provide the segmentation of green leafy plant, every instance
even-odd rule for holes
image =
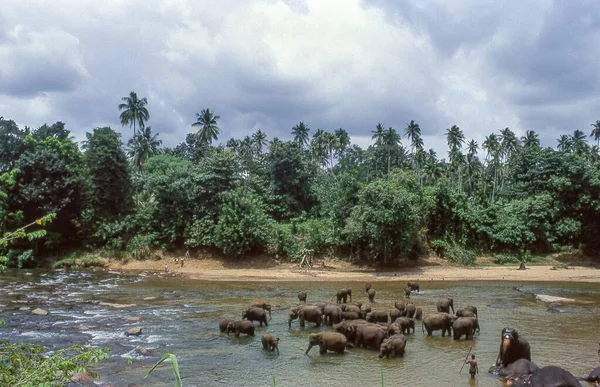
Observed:
[[[108,349],[100,349],[76,345],[49,353],[40,345],[23,343],[11,344],[7,341],[0,341],[0,385],[15,387],[64,386],[75,373],[86,372],[86,365],[108,359]]]
[[[26,239],[30,241],[42,238],[46,235],[46,230],[42,229],[31,231],[26,231],[35,225],[43,227],[54,220],[57,214],[51,213],[40,218],[30,223],[11,232],[5,233],[0,239],[0,252],[2,252],[8,245],[11,241],[19,239]],[[6,269],[7,256],[3,255],[0,255],[0,270]],[[22,258],[32,258],[26,255]],[[22,262],[21,258],[20,262]]]
[[[169,353],[165,353],[161,359],[150,369],[144,377],[145,378],[149,376],[160,364],[170,359],[173,373],[176,379],[176,387],[182,387],[182,383],[180,374],[176,355]]]

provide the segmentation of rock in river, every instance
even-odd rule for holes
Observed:
[[[565,302],[576,302],[576,300],[575,299],[560,297],[547,295],[543,295],[539,294],[540,295],[536,295],[536,299],[541,301],[550,303]]]
[[[129,328],[125,333],[126,336],[134,335],[137,336],[141,335],[142,331],[142,328]]]
[[[49,314],[49,312],[45,310],[38,308],[37,308],[32,311],[32,314],[37,315],[44,315],[44,316]]]
[[[113,307],[118,309],[134,307],[137,305],[135,304],[120,304],[116,303],[100,302],[99,305],[104,306],[108,306]]]

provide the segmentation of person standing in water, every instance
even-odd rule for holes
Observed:
[[[465,363],[470,365],[469,371],[469,375],[470,373],[472,379],[475,378],[475,375],[478,374],[478,369],[477,362],[475,359],[475,354],[471,355],[471,360],[467,360]]]

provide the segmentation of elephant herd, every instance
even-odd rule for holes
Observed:
[[[423,311],[409,299],[411,291],[420,292],[418,283],[409,282],[405,290],[405,299],[394,302],[394,308],[388,309],[372,308],[376,293],[371,284],[366,284],[365,291],[369,299],[369,303],[352,302],[352,290],[348,288],[337,291],[330,302],[321,302],[307,303],[307,293],[303,291],[298,292],[299,304],[291,307],[288,313],[288,328],[296,319],[302,329],[308,323],[319,327],[327,325],[334,329],[309,334],[306,355],[314,346],[318,346],[321,355],[331,352],[342,354],[349,348],[364,348],[379,351],[379,358],[387,357],[404,356],[407,342],[405,335],[415,334],[416,321],[421,321],[422,333],[431,336],[439,330],[442,336],[453,334],[453,340],[472,339],[480,330],[477,307],[467,306],[455,311],[453,299],[448,297],[439,299],[436,304],[437,313],[430,314],[423,317]],[[496,363],[490,368],[489,373],[508,379],[506,385],[517,386],[569,387],[581,385],[578,380],[584,380],[597,383],[600,379],[600,367],[595,369],[587,378],[576,378],[563,368],[553,366],[540,368],[531,362],[531,350],[528,342],[514,329],[506,327],[502,330],[500,347]],[[219,329],[228,335],[233,332],[237,338],[241,334],[254,336],[255,330],[254,321],[258,322],[260,326],[268,326],[267,313],[271,316],[271,304],[262,300],[252,303],[242,314],[242,320],[220,320]],[[269,334],[264,334],[261,339],[264,350],[279,352],[279,343],[280,339]]]

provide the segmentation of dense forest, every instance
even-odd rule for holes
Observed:
[[[132,92],[114,109],[133,136],[125,144],[119,133],[109,127],[93,128],[79,147],[62,121],[36,128],[21,128],[8,118],[0,118],[0,217],[3,235],[49,214],[56,214],[43,239],[14,239],[0,251],[8,267],[35,266],[48,257],[62,257],[77,251],[98,251],[109,257],[148,257],[158,249],[207,249],[240,259],[249,253],[265,253],[283,258],[298,259],[303,249],[312,249],[318,255],[334,255],[373,264],[392,264],[399,258],[414,259],[433,252],[462,264],[471,264],[477,254],[490,254],[500,260],[526,260],[529,256],[574,248],[597,257],[600,249],[600,121],[592,124],[590,143],[582,130],[559,136],[556,149],[541,147],[537,134],[530,130],[520,139],[509,127],[488,135],[482,144],[467,139],[456,124],[446,129],[447,155],[439,155],[425,147],[419,125],[413,121],[399,130],[378,123],[372,129],[373,144],[365,149],[351,143],[348,133],[342,128],[331,131],[312,130],[303,121],[291,128],[291,142],[272,138],[260,130],[240,139],[232,138],[219,145],[219,116],[211,109],[200,110],[184,142],[172,148],[163,147],[158,133],[151,128],[147,100]]]

